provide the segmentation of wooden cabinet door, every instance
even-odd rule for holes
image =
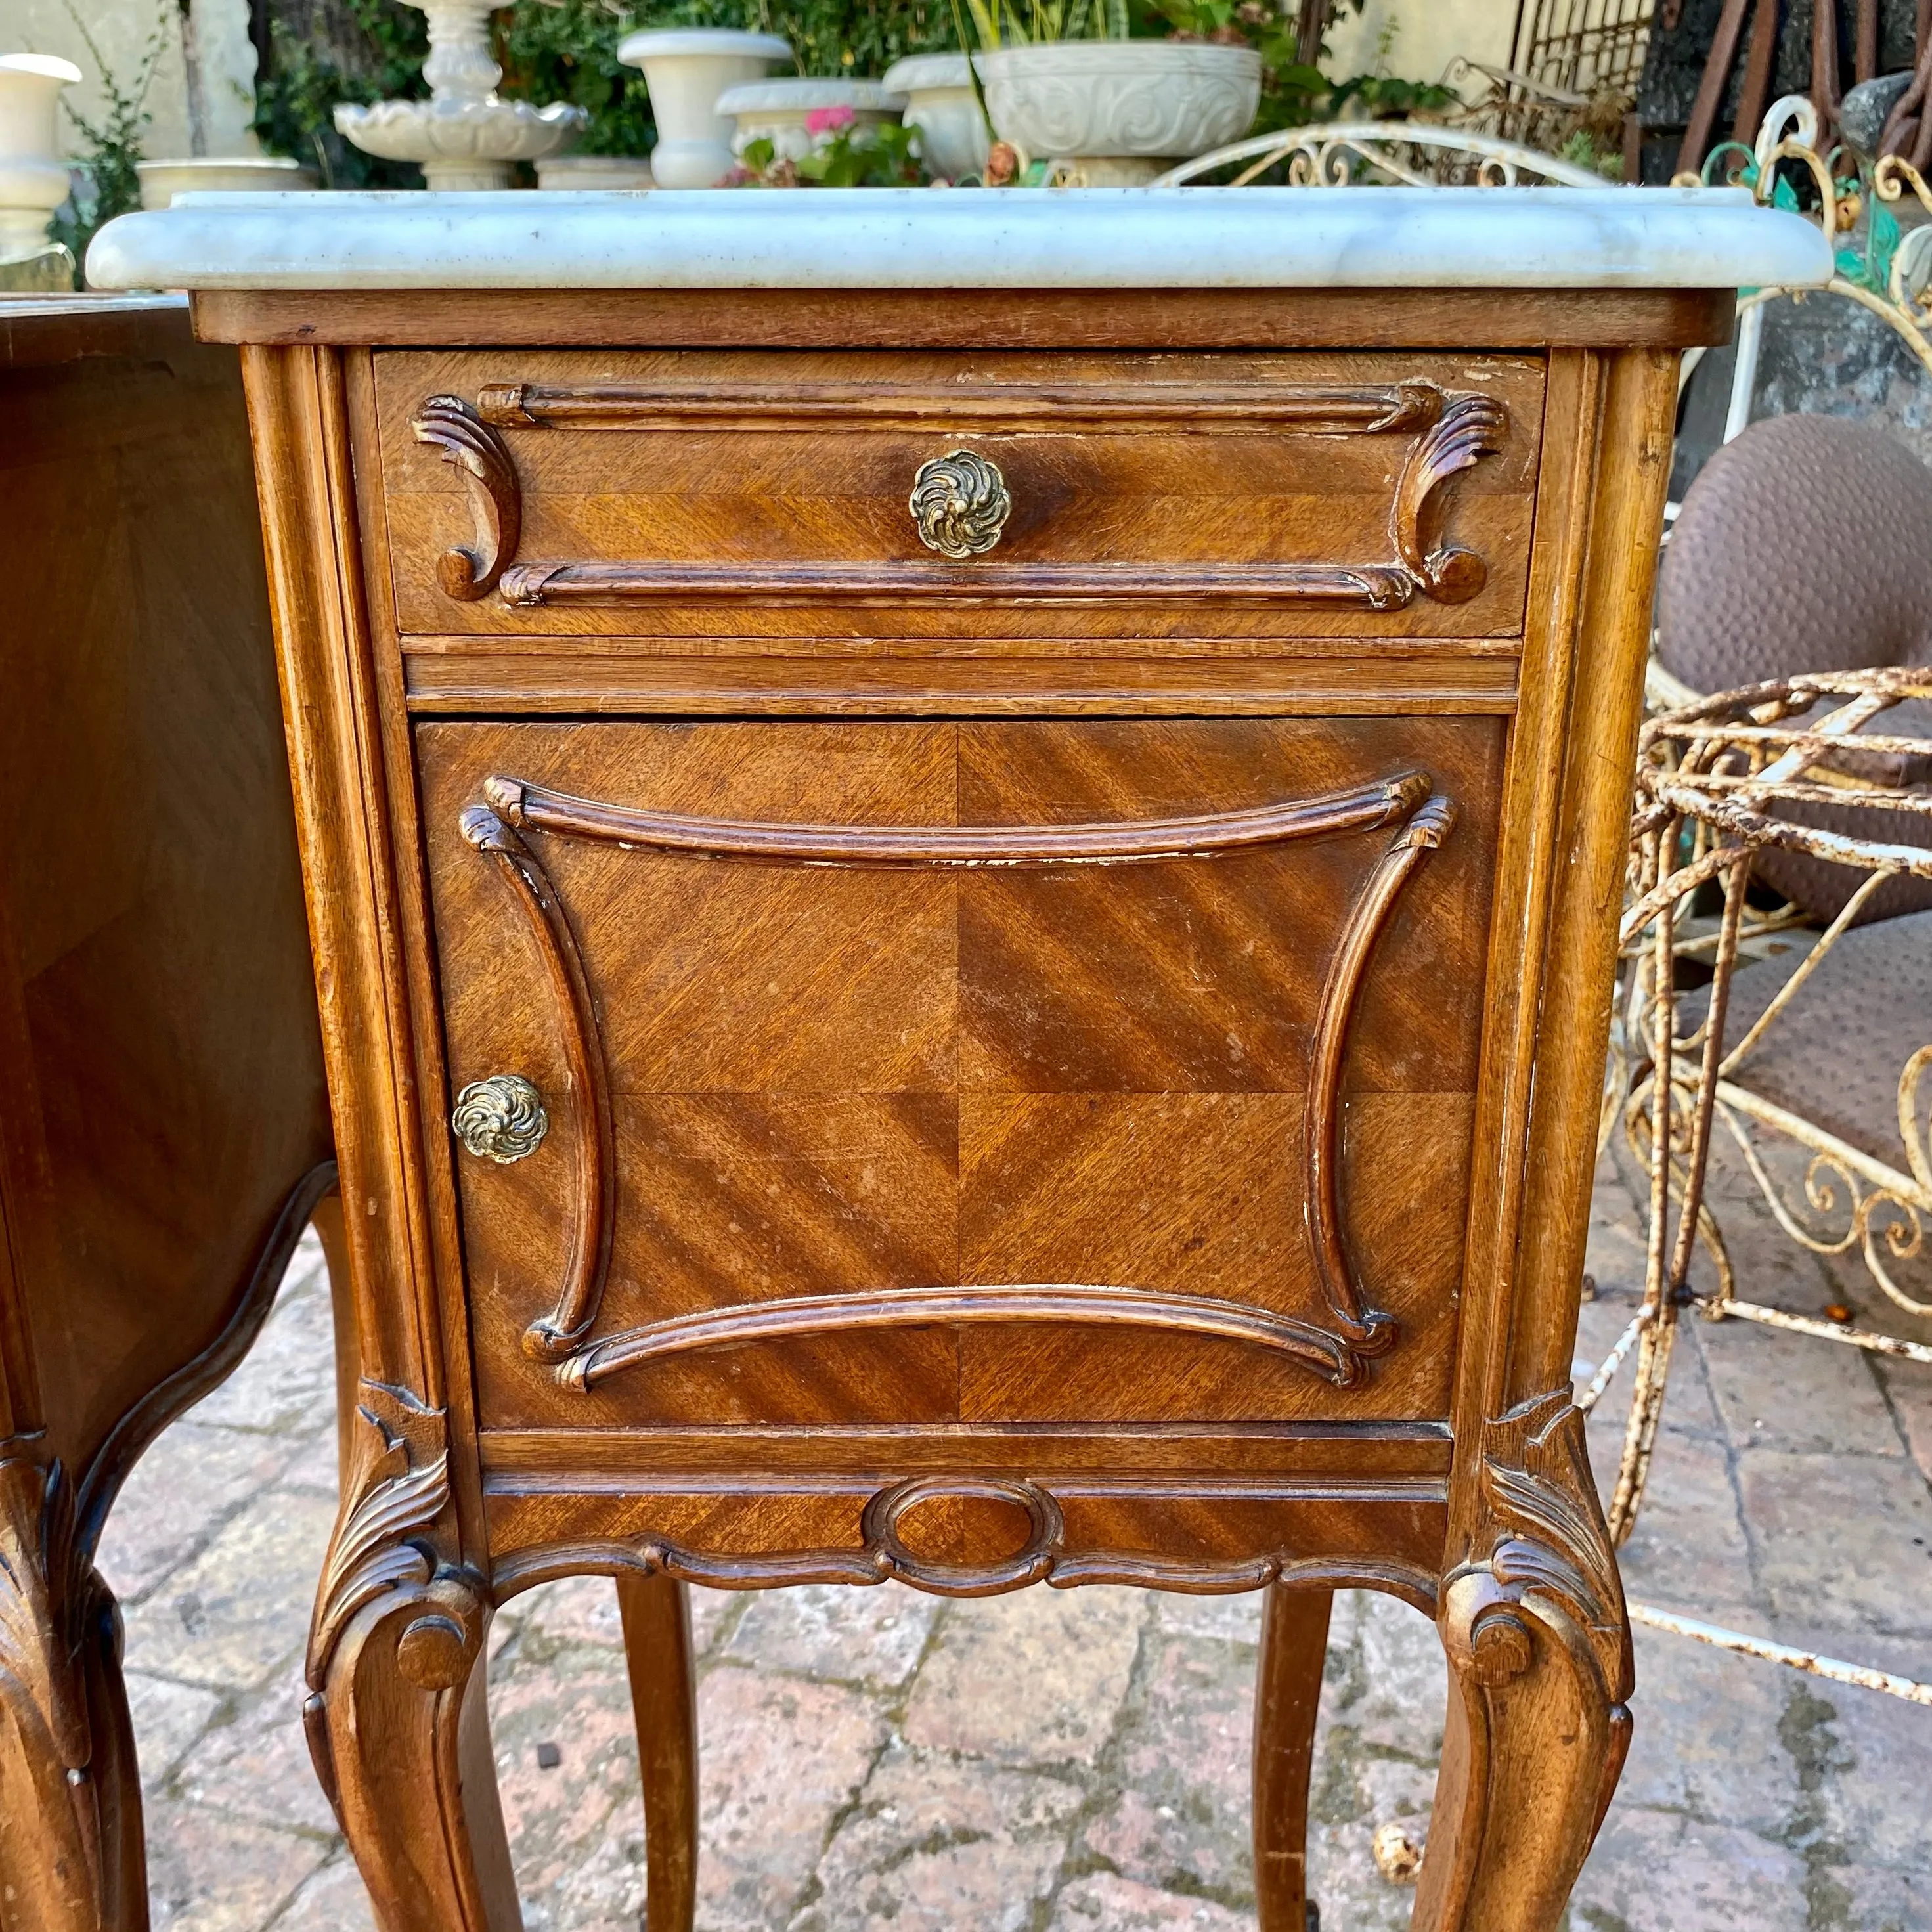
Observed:
[[[478,1151],[454,1143],[484,1426],[1130,1424],[1439,1418],[1446,1415],[1465,1217],[1503,728],[1496,718],[422,724],[418,738],[452,1103]]]

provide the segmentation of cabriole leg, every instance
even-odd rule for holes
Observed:
[[[335,1644],[323,1683],[306,1706],[311,1750],[368,1888],[382,1932],[520,1932],[521,1923],[490,1747],[485,1696],[487,1606],[478,1593],[458,1582],[438,1581],[422,1591],[390,1594],[352,1618]]]
[[[1585,1452],[1582,1418],[1562,1390],[1522,1405],[1484,1427],[1480,1482],[1487,1517],[1480,1545],[1490,1555],[1454,1573],[1443,1588],[1438,1624],[1450,1669],[1443,1759],[1412,1923],[1416,1932],[1554,1932],[1619,1778],[1630,1737],[1631,1648],[1621,1586]]]

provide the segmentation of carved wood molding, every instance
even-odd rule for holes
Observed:
[[[0,1785],[10,1807],[0,1831],[0,1880],[5,1899],[0,1919],[76,1932],[92,1932],[102,1922],[112,1846],[104,1844],[81,1646],[94,1613],[112,1615],[111,1598],[77,1551],[71,1486],[58,1460],[46,1457],[44,1439],[37,1435],[0,1438]]]
[[[544,947],[576,1091],[587,1096],[591,1118],[578,1138],[578,1212],[571,1222],[571,1253],[556,1310],[525,1331],[526,1352],[554,1364],[562,1385],[584,1392],[621,1370],[711,1347],[916,1325],[1069,1322],[1154,1328],[1274,1349],[1339,1388],[1355,1387],[1396,1339],[1393,1318],[1365,1304],[1348,1257],[1340,1183],[1341,1086],[1350,1024],[1377,944],[1408,881],[1454,826],[1454,806],[1421,772],[1406,772],[1354,788],[1240,812],[1185,818],[1052,826],[870,827],[718,820],[646,812],[562,794],[497,774],[483,781],[488,805],[466,807],[460,821],[466,842],[499,862]],[[944,868],[1104,865],[1216,858],[1233,850],[1385,826],[1401,826],[1358,895],[1328,968],[1316,1024],[1302,1148],[1309,1237],[1330,1325],[1304,1322],[1245,1303],[1144,1288],[1080,1283],[932,1285],[832,1295],[778,1297],[662,1318],[586,1342],[598,1312],[614,1230],[614,1137],[602,1040],[580,951],[562,903],[542,865],[512,827],[711,860],[774,864]]]
[[[515,468],[502,436],[459,397],[439,394],[427,398],[410,422],[411,433],[417,441],[436,448],[464,476],[476,520],[474,546],[455,545],[442,553],[437,560],[438,582],[446,595],[459,602],[477,601],[495,586],[516,551],[520,536],[521,500]]]
[[[1048,383],[970,392],[947,386],[885,382],[493,383],[478,390],[476,409],[483,422],[499,428],[632,430],[704,429],[773,432],[830,422],[914,431],[1006,428],[1057,433],[1153,427],[1192,434],[1282,430],[1333,436],[1420,433],[1440,418],[1447,399],[1437,384],[1419,380],[1387,385],[1241,383]]]
[[[324,1689],[332,1656],[350,1622],[367,1605],[393,1592],[422,1593],[441,1569],[437,1532],[450,1500],[446,1413],[425,1406],[406,1390],[364,1379],[359,1385],[353,1460],[344,1476],[344,1501],[327,1553],[316,1599],[307,1652],[307,1676],[314,1691]]]
[[[1419,596],[1450,604],[1474,598],[1486,583],[1486,565],[1474,551],[1442,542],[1442,485],[1504,446],[1508,412],[1500,400],[1480,392],[1450,396],[1432,382],[1415,381],[1388,386],[1226,385],[1203,391],[1156,383],[1092,393],[1076,385],[975,397],[879,384],[485,385],[476,406],[449,394],[428,398],[410,422],[416,440],[436,447],[465,476],[477,525],[475,544],[453,546],[437,560],[438,582],[453,600],[476,601],[494,588],[514,608],[749,598],[765,603],[902,606],[924,602],[1059,605],[1125,601],[1239,605],[1288,602],[1388,613],[1406,608]],[[500,426],[615,430],[687,427],[761,430],[856,418],[876,428],[1016,423],[1060,432],[1118,426],[1345,435],[1420,434],[1399,477],[1389,512],[1392,560],[1178,566],[910,560],[850,563],[561,560],[513,564],[520,535],[520,487]]]
[[[1444,603],[1465,601],[1483,586],[1479,559],[1474,571],[1432,588],[1404,562],[1346,562],[1071,565],[982,560],[959,563],[914,560],[854,563],[803,562],[556,562],[520,565],[504,572],[499,589],[504,602],[520,608],[677,601],[742,600],[776,606],[833,602],[883,608],[932,604],[1073,606],[1124,602],[1237,606],[1284,602],[1388,613],[1405,610],[1421,591]]]
[[[1204,859],[1253,847],[1378,827],[1406,818],[1429,794],[1428,775],[1411,772],[1354,787],[1241,811],[1188,818],[1051,826],[986,827],[830,826],[701,818],[639,810],[566,794],[501,775],[486,778],[481,789],[493,808],[509,825],[551,834],[718,860],[776,863],[918,868],[994,866],[1002,868],[1150,862],[1185,858]]]
[[[1400,480],[1390,517],[1390,534],[1399,557],[1415,590],[1441,602],[1465,602],[1478,593],[1486,582],[1486,566],[1480,555],[1464,548],[1442,545],[1441,536],[1444,512],[1442,487],[1452,477],[1472,467],[1484,456],[1501,453],[1508,434],[1508,412],[1502,402],[1484,394],[1457,397],[1412,452]]]
[[[1538,1595],[1558,1604],[1588,1634],[1605,1685],[1618,1702],[1629,1695],[1633,1683],[1630,1634],[1619,1574],[1588,1456],[1583,1418],[1566,1388],[1525,1402],[1484,1425],[1480,1484],[1490,1570],[1498,1583],[1524,1597]]]
[[[1100,1327],[1142,1327],[1238,1342],[1274,1351],[1300,1362],[1337,1387],[1353,1386],[1360,1378],[1354,1355],[1367,1352],[1318,1327],[1246,1304],[1139,1288],[1081,1284],[965,1284],[763,1300],[661,1319],[590,1344],[569,1358],[558,1370],[565,1386],[586,1390],[621,1370],[707,1348],[892,1328],[986,1323],[1018,1324],[1076,1322]]]
[[[1346,1245],[1340,1189],[1341,1085],[1349,1030],[1358,997],[1378,941],[1411,875],[1448,836],[1455,820],[1451,801],[1439,795],[1429,797],[1398,833],[1370,874],[1353,908],[1325,975],[1311,1057],[1311,1080],[1304,1124],[1304,1198],[1318,1277],[1334,1324],[1356,1355],[1373,1356],[1385,1352],[1396,1339],[1395,1324],[1388,1316],[1365,1306],[1353,1275]]]
[[[536,854],[495,811],[473,806],[460,814],[461,833],[472,848],[494,859],[523,908],[545,964],[555,1004],[563,1021],[563,1039],[574,1094],[582,1096],[590,1117],[576,1138],[574,1212],[570,1220],[571,1247],[554,1309],[530,1324],[522,1341],[531,1358],[553,1363],[564,1359],[584,1339],[597,1316],[609,1263],[614,1230],[615,1149],[608,1064],[579,947],[560,900]]]
[[[818,1582],[865,1586],[896,1580],[933,1594],[967,1598],[998,1594],[1042,1582],[1059,1589],[1110,1584],[1200,1595],[1240,1594],[1274,1584],[1319,1588],[1368,1588],[1396,1596],[1433,1618],[1439,1608],[1437,1580],[1432,1573],[1394,1558],[1299,1557],[1282,1550],[1263,1550],[1234,1561],[1192,1563],[1114,1550],[1066,1549],[1064,1510],[1048,1489],[1022,1477],[913,1477],[880,1489],[868,1500],[860,1516],[861,1543],[854,1547],[713,1553],[691,1550],[667,1539],[647,1538],[636,1543],[555,1545],[507,1556],[496,1562],[493,1582],[500,1600],[548,1580],[594,1572],[656,1574],[716,1588],[762,1588]],[[1010,1502],[1026,1514],[1029,1534],[1010,1556],[983,1564],[950,1564],[918,1558],[904,1547],[898,1524],[920,1503],[990,1498]]]

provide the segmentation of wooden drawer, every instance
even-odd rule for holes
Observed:
[[[1295,637],[1508,638],[1522,630],[1544,372],[1538,358],[1450,355],[502,352],[379,355],[375,386],[390,565],[399,627],[410,636],[617,635],[655,640],[658,648],[1031,652],[1058,639],[1082,648],[1187,650]]]
[[[530,1082],[548,1122],[533,1150],[506,1162],[455,1147],[482,1424],[495,1428],[682,1424],[1185,1423],[1445,1418],[1462,1244],[1504,721],[1501,719],[418,725],[416,733],[452,1095],[472,1141],[515,1154],[535,1118],[500,1078]]]

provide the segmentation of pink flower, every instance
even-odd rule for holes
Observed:
[[[806,116],[806,125],[808,134],[814,137],[835,134],[851,125],[856,118],[854,110],[850,106],[843,104],[811,110]]]

